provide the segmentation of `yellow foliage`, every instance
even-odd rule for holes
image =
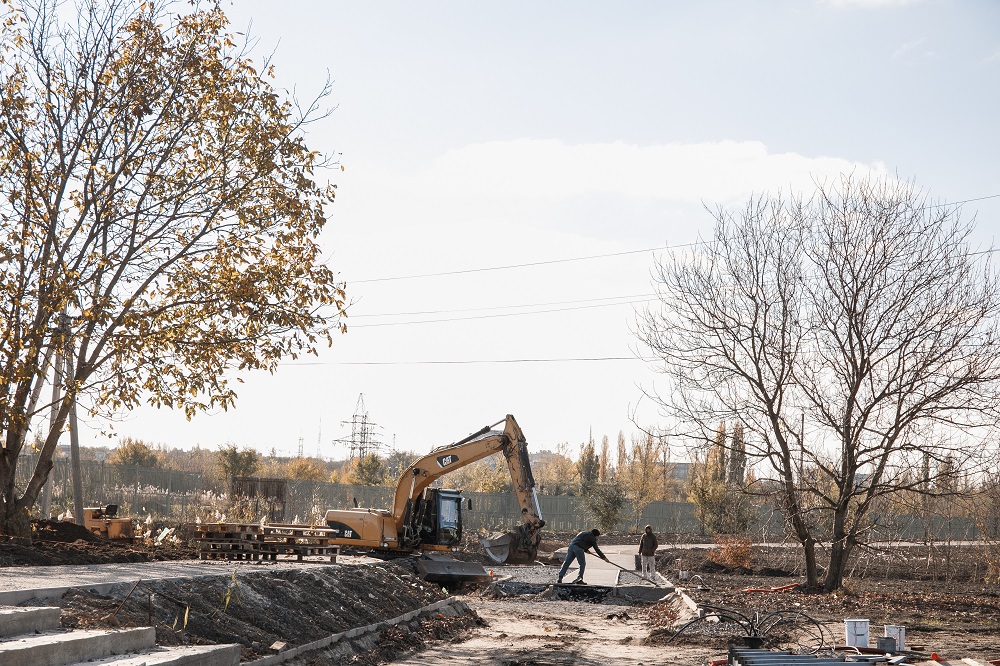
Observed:
[[[262,76],[229,31],[229,22],[219,5],[109,2],[83,4],[78,17],[59,16],[60,4],[15,4],[0,28],[0,255],[0,386],[27,387],[46,372],[46,351],[56,346],[73,350],[75,373],[65,384],[69,394],[85,390],[92,410],[114,414],[145,404],[182,410],[186,416],[235,404],[237,373],[257,369],[274,371],[280,360],[312,353],[343,329],[344,287],[317,244],[336,191],[315,177],[325,158],[305,145],[302,128],[319,106],[298,106],[272,86],[269,61]],[[15,445],[3,448],[3,487],[11,485],[24,432],[41,411],[31,403],[30,391],[17,389],[0,406],[0,435]],[[13,501],[30,507],[44,478],[41,471],[29,481],[26,497],[0,502],[0,519],[11,516]],[[55,433],[62,428],[71,402],[68,397],[58,406]],[[41,457],[51,457],[55,439],[42,445]]]
[[[716,547],[710,550],[708,554],[708,559],[713,562],[729,568],[739,568],[750,569],[752,564],[752,543],[747,536],[720,536],[715,539]]]
[[[288,479],[314,481],[328,481],[328,473],[325,467],[314,459],[308,458],[296,458],[289,461],[284,467],[283,476]]]

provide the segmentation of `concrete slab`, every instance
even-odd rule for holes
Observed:
[[[633,603],[638,602],[650,604],[668,600],[674,593],[673,588],[659,588],[651,586],[620,585],[613,590],[615,595]]]
[[[0,637],[8,637],[40,631],[52,630],[60,628],[60,619],[61,609],[57,607],[36,607],[32,608],[12,607],[0,608]]]
[[[0,666],[61,666],[75,662],[118,654],[125,654],[150,649],[155,645],[155,630],[151,627],[121,630],[80,630],[69,632],[54,632],[24,636],[0,642]]]
[[[81,661],[67,666],[237,666],[240,660],[241,646],[237,644],[229,645],[160,647],[137,654],[122,656],[114,656],[96,660]]]

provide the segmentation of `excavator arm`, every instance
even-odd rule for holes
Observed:
[[[507,546],[495,546],[494,551],[504,550],[503,561],[530,561],[534,559],[540,539],[539,529],[544,526],[536,494],[528,456],[526,439],[513,416],[508,414],[505,419],[472,434],[461,441],[435,449],[412,464],[402,475],[396,489],[392,514],[402,543],[409,544],[415,539],[412,522],[414,508],[425,488],[442,476],[493,454],[503,452],[511,477],[513,490],[518,501],[523,521],[516,530],[508,534]],[[487,552],[496,560],[496,556],[487,546]],[[504,430],[492,430],[502,423]]]

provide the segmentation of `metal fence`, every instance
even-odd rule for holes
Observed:
[[[221,519],[256,521],[262,516],[248,515],[231,501],[228,484],[199,473],[82,461],[81,466],[85,506],[118,504],[122,514],[186,522],[199,518],[205,521]],[[288,479],[283,520],[310,523],[322,522],[326,509],[354,507],[390,508],[395,489],[385,487],[350,485]],[[910,515],[901,515],[881,520],[875,532],[878,540],[972,540],[980,537],[977,523],[972,518]],[[649,524],[659,533],[709,536],[696,518],[693,504],[681,502],[652,502],[637,519],[627,505],[617,529],[624,531]],[[473,533],[510,529],[519,521],[520,510],[515,497],[509,493],[484,493],[466,492],[473,506],[464,513],[466,529]],[[539,495],[539,506],[549,530],[576,531],[595,527],[579,496]],[[72,508],[72,487],[69,460],[55,460],[51,477],[51,515],[57,515]],[[758,538],[780,538],[785,532],[780,514],[772,510],[762,510],[748,532]],[[18,460],[17,483],[20,490],[25,487],[34,468],[36,456],[24,455]]]
[[[209,506],[222,506],[223,494],[218,486],[200,474],[146,467],[113,465],[92,461],[81,461],[81,472],[84,506],[118,504],[123,512],[138,515],[180,519],[184,516],[195,515],[199,508],[208,511]],[[71,511],[73,493],[69,460],[56,460],[49,477],[51,514],[55,515]],[[24,455],[19,458],[15,481],[19,489],[25,488],[38,460],[35,455]]]

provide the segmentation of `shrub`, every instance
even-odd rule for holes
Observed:
[[[716,547],[709,551],[708,559],[715,563],[728,568],[739,568],[750,569],[752,564],[752,543],[748,537],[737,535],[715,537]]]

